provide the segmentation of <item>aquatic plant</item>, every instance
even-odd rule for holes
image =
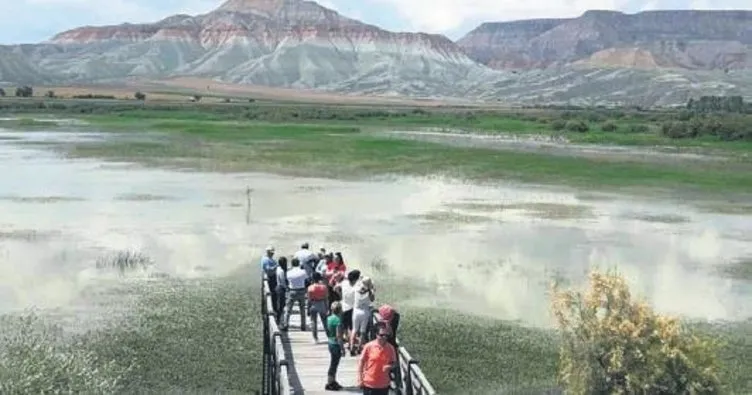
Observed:
[[[139,252],[131,251],[118,251],[118,252],[98,258],[96,262],[96,267],[99,269],[116,269],[121,273],[132,270],[145,269],[154,264],[153,260],[146,255]]]
[[[616,273],[603,273],[594,270],[589,277],[589,288],[583,293],[571,290],[560,290],[554,283],[553,290],[552,309],[562,337],[560,356],[559,378],[566,389],[572,393],[585,394],[714,394],[721,391],[720,367],[717,352],[720,345],[717,341],[689,332],[678,319],[657,314],[645,302],[633,300],[625,279]]]
[[[66,337],[60,327],[46,323],[34,312],[28,312],[19,316],[0,316],[0,393],[6,394],[73,393],[108,394],[119,392],[124,376],[133,368],[127,363],[104,360],[94,353],[80,346],[78,342]]]

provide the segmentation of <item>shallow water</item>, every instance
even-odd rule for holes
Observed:
[[[480,185],[439,178],[387,178],[358,182],[308,178],[300,179],[264,174],[225,174],[147,169],[125,163],[104,163],[94,160],[69,160],[24,142],[104,138],[98,134],[38,133],[11,132],[21,140],[0,140],[0,205],[0,310],[8,311],[32,306],[65,308],[80,302],[82,289],[110,281],[94,268],[97,257],[120,250],[138,250],[156,260],[153,270],[184,278],[223,275],[248,262],[256,263],[264,246],[272,243],[281,253],[292,254],[303,240],[343,252],[350,266],[372,271],[369,264],[378,263],[383,275],[406,277],[418,284],[428,284],[430,290],[406,300],[405,304],[446,306],[537,325],[548,325],[546,290],[549,279],[565,277],[579,281],[590,266],[616,267],[660,310],[696,318],[734,320],[752,317],[752,282],[722,277],[721,267],[752,256],[752,240],[739,235],[752,235],[752,216],[701,212],[689,206],[541,188],[524,188],[506,184]],[[246,187],[252,188],[250,224],[246,224]]]
[[[722,154],[705,149],[685,147],[679,151],[677,147],[658,146],[650,147],[586,144],[577,144],[567,141],[565,137],[545,135],[520,135],[500,133],[488,134],[478,133],[443,131],[425,130],[421,131],[390,131],[383,134],[397,137],[403,139],[410,139],[461,147],[509,150],[557,155],[582,157],[599,159],[604,158],[635,161],[656,162],[660,163],[693,162],[705,163],[710,162],[727,162],[731,159],[728,152]],[[735,158],[744,158],[747,154],[735,153]]]

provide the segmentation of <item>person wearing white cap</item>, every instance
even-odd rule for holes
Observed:
[[[277,287],[277,279],[276,272],[278,264],[274,259],[275,250],[273,246],[268,246],[265,251],[265,256],[261,260],[261,265],[262,269],[266,276],[269,285],[269,289],[271,293],[273,305],[275,308],[278,304],[276,289]]]

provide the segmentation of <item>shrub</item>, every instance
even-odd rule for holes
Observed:
[[[650,129],[647,125],[643,124],[630,124],[627,128],[627,132],[630,133],[647,133],[651,130]]]
[[[688,127],[686,122],[666,122],[661,125],[661,133],[663,136],[676,139],[693,137]]]
[[[564,130],[566,126],[566,122],[562,120],[560,120],[556,119],[558,120],[553,120],[550,125],[552,130],[559,131]]]
[[[112,100],[116,99],[116,97],[112,95],[90,94],[84,94],[76,95],[72,96],[72,98],[77,99],[101,99]]]
[[[567,131],[583,133],[589,131],[589,127],[587,123],[585,121],[579,120],[571,120],[567,122],[566,123],[565,128]]]
[[[136,100],[143,101],[146,99],[146,95],[143,93],[139,91],[134,94],[134,97]]]
[[[32,97],[33,95],[33,88],[29,86],[22,86],[24,87],[19,87],[16,89],[15,96],[20,97]]]
[[[584,294],[572,291],[560,291],[554,283],[552,307],[562,338],[559,378],[569,392],[580,394],[713,394],[720,392],[719,368],[716,353],[717,343],[687,332],[677,319],[656,314],[645,302],[634,301],[623,277],[613,273],[605,274],[595,271],[590,274],[589,287]]]
[[[606,132],[613,132],[618,130],[618,125],[615,123],[611,121],[606,121],[608,122],[604,122],[601,126],[601,129]]]

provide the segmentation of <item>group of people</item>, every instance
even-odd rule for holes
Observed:
[[[388,394],[391,381],[400,382],[400,373],[396,339],[396,334],[399,324],[399,313],[392,307],[386,304],[379,306],[379,321],[373,326],[372,314],[375,291],[372,280],[356,269],[348,271],[341,252],[330,253],[323,247],[317,252],[311,251],[308,243],[304,243],[289,261],[283,255],[275,261],[275,249],[269,246],[260,264],[269,284],[276,316],[282,331],[288,331],[291,311],[295,303],[300,308],[301,331],[306,331],[306,317],[310,317],[313,341],[319,344],[319,320],[324,324],[330,356],[330,361],[325,389],[336,391],[343,388],[335,379],[341,358],[348,354],[353,357],[360,356],[357,372],[359,387],[363,389],[363,394],[377,395]]]

